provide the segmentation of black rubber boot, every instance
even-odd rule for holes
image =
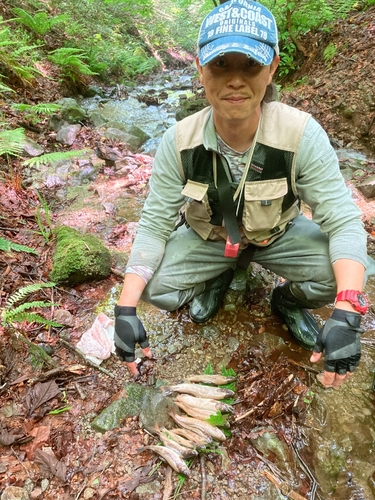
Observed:
[[[313,316],[305,308],[314,308],[321,307],[323,304],[316,305],[301,297],[297,297],[292,291],[292,284],[288,281],[274,288],[271,299],[271,311],[282,319],[287,326],[289,331],[293,336],[298,344],[308,350],[312,350],[315,344],[319,332],[319,328],[317,323]],[[299,294],[303,293],[299,289]]]
[[[214,317],[220,309],[223,300],[233,278],[234,273],[233,269],[230,268],[216,278],[213,279],[206,282],[206,289],[199,295],[198,295],[191,301],[189,314],[192,320],[197,323],[203,323]]]

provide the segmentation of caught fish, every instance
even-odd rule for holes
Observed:
[[[176,472],[181,473],[190,478],[190,471],[186,464],[179,454],[179,453],[167,447],[163,446],[156,446],[151,445],[143,447],[140,451],[148,449],[154,452],[163,458]]]
[[[198,452],[192,447],[188,447],[184,446],[173,439],[173,438],[170,434],[168,435],[167,431],[165,432],[159,430],[155,432],[157,432],[160,439],[163,443],[163,445],[174,450],[175,451],[180,454],[183,459],[188,459],[198,455]]]
[[[164,391],[172,392],[185,393],[193,395],[198,397],[219,400],[232,397],[236,394],[232,390],[218,387],[206,386],[198,384],[188,383],[183,383],[179,384],[162,387]]]
[[[234,410],[232,406],[228,404],[213,399],[194,397],[196,396],[191,396],[187,394],[180,394],[173,400],[176,402],[181,402],[189,405],[189,406],[206,410],[210,410],[213,414],[219,411],[222,413],[232,413]]]
[[[171,429],[162,428],[161,431],[162,432],[168,437],[169,437],[178,443],[187,448],[196,449],[198,449],[202,446],[195,442],[194,442],[178,434],[175,430]]]
[[[189,440],[193,443],[196,443],[196,448],[204,447],[206,446],[212,442],[212,438],[211,436],[205,435],[200,432],[198,433],[190,429],[184,428],[176,428],[172,431],[177,435],[182,436]]]
[[[202,434],[210,436],[215,439],[222,441],[226,440],[225,434],[218,428],[207,422],[195,418],[178,415],[174,413],[170,413],[173,419],[181,426]]]
[[[191,382],[209,384],[217,385],[217,386],[221,385],[225,385],[236,381],[236,377],[231,376],[213,375],[204,374],[202,375],[194,375],[188,376],[184,379],[188,382]]]
[[[187,404],[175,400],[175,404],[179,407],[186,413],[190,416],[196,418],[203,420],[207,420],[211,417],[210,416],[215,414],[217,412],[213,412],[209,410],[206,410],[190,406]]]

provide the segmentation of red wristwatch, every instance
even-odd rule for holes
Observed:
[[[339,301],[348,301],[352,305],[355,310],[363,315],[365,315],[368,309],[369,305],[368,299],[362,292],[354,290],[346,290],[342,291],[336,296],[335,303]]]

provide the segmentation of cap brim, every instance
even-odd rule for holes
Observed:
[[[241,36],[226,36],[208,43],[198,50],[198,56],[200,65],[203,66],[209,63],[216,58],[227,53],[241,53],[253,59],[262,65],[266,66],[271,64],[275,56],[275,50],[269,45],[259,41],[250,38]]]

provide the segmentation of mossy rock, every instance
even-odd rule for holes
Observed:
[[[102,242],[95,236],[91,234],[82,234],[76,229],[65,226],[60,226],[55,229],[57,240],[56,248],[53,259],[53,267],[50,278],[53,282],[70,285],[75,285],[87,282],[106,278],[111,273],[111,257],[109,251]]]

